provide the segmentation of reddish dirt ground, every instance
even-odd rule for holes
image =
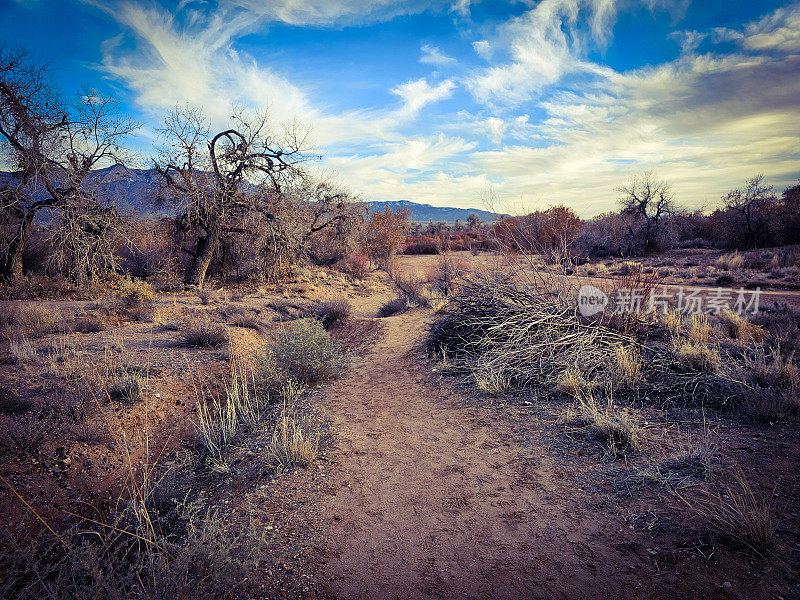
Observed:
[[[706,561],[698,551],[676,548],[682,537],[669,533],[654,541],[650,532],[635,531],[630,520],[632,501],[605,501],[584,489],[544,439],[521,446],[510,421],[499,416],[502,412],[467,403],[449,384],[431,380],[430,364],[420,359],[419,345],[430,312],[415,310],[387,319],[383,336],[368,354],[351,365],[347,376],[328,389],[323,407],[331,414],[341,436],[333,478],[318,506],[330,526],[323,552],[323,581],[316,595],[327,598],[574,598],[777,597],[783,591],[761,573],[762,566],[744,565],[739,557],[726,553]],[[543,424],[535,419],[527,421],[526,428],[537,428]],[[788,461],[797,461],[796,447]],[[586,471],[585,460],[577,470]]]

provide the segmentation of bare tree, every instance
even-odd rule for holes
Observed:
[[[747,244],[752,247],[757,247],[763,242],[767,241],[770,236],[770,226],[774,216],[770,214],[769,208],[776,204],[777,199],[774,193],[774,187],[763,183],[764,176],[760,174],[748,180],[744,189],[737,189],[730,192],[722,199],[725,208],[736,215],[745,234]]]
[[[656,250],[662,234],[665,218],[676,213],[676,207],[670,185],[665,181],[658,178],[651,170],[632,177],[628,184],[616,189],[623,195],[619,200],[622,214],[626,219],[632,241],[632,250],[640,250],[646,252]]]
[[[165,118],[165,125],[160,131],[167,143],[155,164],[156,171],[164,178],[167,197],[178,206],[177,226],[191,245],[181,249],[192,257],[184,276],[184,283],[202,287],[209,266],[225,235],[232,233],[249,233],[245,226],[248,220],[272,221],[276,218],[269,208],[276,196],[281,194],[283,186],[301,174],[300,163],[307,158],[307,137],[296,123],[288,126],[277,136],[270,130],[266,112],[249,116],[237,111],[232,117],[233,127],[212,135],[208,122],[199,110],[188,107],[178,107]]]
[[[46,209],[51,213],[51,230],[57,234],[59,224],[71,227],[72,256],[71,273],[78,281],[93,276],[100,264],[114,259],[105,242],[111,230],[113,208],[103,205],[93,187],[92,170],[100,166],[119,163],[123,160],[122,142],[138,127],[133,121],[123,118],[117,102],[92,90],[83,90],[71,105],[64,103],[61,94],[51,81],[47,68],[34,62],[22,51],[12,52],[0,50],[0,148],[3,164],[12,171],[0,186],[0,198],[4,233],[1,248],[0,278],[7,281],[21,274],[23,251],[34,221],[41,210]]]

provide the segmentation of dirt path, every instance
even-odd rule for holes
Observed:
[[[446,391],[428,383],[425,362],[411,355],[422,334],[426,312],[412,311],[384,320],[386,331],[370,353],[351,367],[348,375],[329,390],[326,406],[340,431],[337,475],[320,505],[330,524],[322,596],[341,598],[473,598],[632,597],[644,592],[638,576],[628,577],[645,566],[624,550],[614,550],[624,524],[614,517],[599,518],[576,499],[581,490],[565,491],[547,454],[517,447],[507,426],[481,409],[461,406]],[[595,576],[598,571],[604,574],[600,582]]]

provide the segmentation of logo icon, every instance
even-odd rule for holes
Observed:
[[[606,307],[608,303],[608,297],[603,291],[596,287],[591,285],[583,285],[579,290],[577,295],[578,307],[581,314],[586,317],[590,317],[603,311]]]

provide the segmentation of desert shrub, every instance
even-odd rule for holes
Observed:
[[[180,325],[180,334],[184,345],[191,347],[215,347],[228,343],[229,337],[226,327],[207,318],[196,318],[186,321]]]
[[[641,358],[634,346],[628,346],[618,345],[614,354],[615,361],[613,367],[614,378],[616,382],[630,387],[634,387],[641,383],[643,379],[642,365]]]
[[[711,526],[723,539],[748,552],[763,557],[770,555],[773,551],[775,543],[775,526],[772,518],[770,502],[757,497],[743,473],[739,471],[731,484],[724,486],[724,490],[709,495],[701,505],[700,510],[710,521]]]
[[[142,400],[145,386],[145,380],[140,373],[132,372],[122,372],[115,380],[108,390],[109,398],[112,400],[130,404],[136,403]]]
[[[636,329],[620,329],[605,319],[587,319],[581,316],[569,293],[539,288],[536,284],[514,283],[498,274],[473,274],[462,283],[430,327],[426,341],[428,353],[433,356],[447,355],[451,373],[471,377],[476,365],[502,373],[515,389],[535,389],[539,396],[554,393],[576,395],[585,391],[585,381],[598,382],[617,381],[620,400],[649,397],[662,404],[680,406],[693,405],[727,409],[739,407],[749,390],[739,374],[740,364],[729,354],[722,355],[711,343],[711,331],[706,319],[696,318],[688,334],[698,341],[687,340],[677,318],[672,326],[681,332],[670,336],[663,326],[649,322]],[[580,367],[580,379],[575,372],[576,366]]]
[[[721,287],[730,286],[736,284],[736,279],[732,275],[728,274],[725,274],[718,276],[714,282],[716,286]]]
[[[641,430],[639,424],[628,409],[620,409],[615,407],[610,399],[605,407],[599,408],[592,397],[587,397],[579,400],[576,405],[567,410],[561,421],[571,430],[595,435],[607,443],[607,452],[612,455],[618,455],[637,450],[641,442]]]
[[[412,238],[407,242],[402,254],[411,255],[419,255],[424,254],[429,255],[438,254],[441,245],[438,239],[432,236],[423,235],[415,238]]]
[[[361,250],[357,250],[349,253],[340,261],[334,267],[345,273],[349,274],[358,279],[363,279],[369,272],[369,257],[367,253]]]
[[[744,341],[752,341],[761,342],[764,337],[764,331],[761,327],[750,322],[746,318],[731,310],[727,310],[720,313],[720,318],[728,333],[732,338]]]
[[[84,333],[94,333],[102,331],[106,329],[105,323],[96,315],[88,315],[77,318],[72,325],[73,332]]]
[[[0,444],[22,456],[28,456],[36,454],[53,431],[56,423],[52,415],[41,412],[26,412],[15,417],[13,426],[5,428]]]
[[[60,332],[64,330],[64,320],[60,309],[54,306],[37,303],[20,303],[16,302],[0,312],[0,326],[6,338],[11,339],[18,337],[36,338],[49,334]]]
[[[299,319],[280,331],[270,352],[259,355],[255,377],[261,388],[274,395],[275,391],[284,387],[284,382],[288,380],[305,385],[312,385],[338,377],[345,365],[341,353],[328,333],[317,319]]]
[[[336,300],[329,300],[321,303],[314,308],[314,315],[322,324],[325,329],[329,329],[334,325],[340,322],[346,321],[350,316],[352,312],[352,307],[349,301],[342,299]]]
[[[202,305],[208,305],[215,299],[215,294],[211,291],[202,289],[198,291],[198,297]]]
[[[28,337],[23,336],[20,340],[11,340],[9,343],[9,358],[11,363],[28,363],[38,360],[38,353],[36,348]]]
[[[208,505],[206,499],[197,496],[175,499],[168,508],[170,518],[160,514],[153,505],[155,488],[142,486],[139,500],[131,500],[124,509],[105,524],[87,521],[59,535],[55,541],[50,537],[12,543],[0,558],[4,568],[4,577],[0,585],[1,597],[29,600],[44,598],[99,600],[119,598],[223,598],[258,570],[268,551],[263,531],[253,518],[245,519],[241,525]]]
[[[745,265],[745,260],[743,255],[737,251],[721,255],[714,263],[717,268],[729,270],[737,270],[742,269]]]
[[[408,308],[409,302],[405,295],[385,302],[379,309],[378,314],[378,318],[386,318],[403,312]]]

